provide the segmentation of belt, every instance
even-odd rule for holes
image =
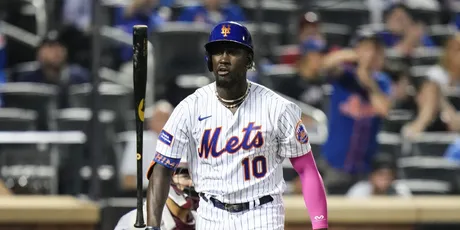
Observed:
[[[230,212],[240,212],[245,211],[250,209],[250,205],[252,202],[241,203],[233,204],[224,203],[212,197],[208,199],[204,194],[205,193],[201,193],[199,194],[202,199],[207,202],[211,201],[213,203],[214,207]],[[274,200],[272,196],[268,195],[259,198],[259,205],[262,205],[273,201]]]

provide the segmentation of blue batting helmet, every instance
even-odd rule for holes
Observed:
[[[232,21],[225,21],[216,25],[212,30],[209,37],[208,41],[205,45],[206,52],[208,53],[206,59],[208,66],[209,71],[212,71],[212,64],[209,55],[211,47],[214,44],[222,42],[230,42],[238,44],[245,48],[253,55],[253,49],[252,38],[250,33],[246,27],[239,23]]]

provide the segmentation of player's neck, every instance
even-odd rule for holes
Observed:
[[[247,81],[243,81],[240,83],[236,84],[233,86],[228,88],[224,88],[216,86],[216,90],[219,96],[224,99],[229,100],[233,100],[242,97],[246,92],[248,86],[248,82]]]

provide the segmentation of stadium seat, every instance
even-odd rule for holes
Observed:
[[[178,86],[178,90],[174,90],[174,94],[175,94],[179,97],[180,97],[184,98],[193,93],[199,88],[204,86],[212,82],[211,78],[209,76],[205,75],[198,75],[189,74],[185,75],[179,75],[176,79],[176,85]]]
[[[363,24],[358,27],[358,31],[371,31],[377,33],[377,32],[381,32],[385,30],[385,24],[381,23],[371,23],[369,24]]]
[[[267,72],[265,77],[271,79],[272,87],[273,85],[272,89],[276,91],[279,91],[280,87],[286,80],[290,80],[296,76],[296,72],[294,68],[288,65],[275,65],[271,67],[270,66],[270,71]],[[286,93],[281,91],[280,91],[282,93]]]
[[[99,86],[99,93],[101,96],[101,109],[116,111],[121,107],[126,108],[131,108],[132,104],[131,99],[132,90],[120,85],[113,83],[105,82],[101,82]],[[70,103],[71,107],[76,107],[89,108],[92,100],[91,95],[92,88],[91,84],[88,83],[84,84],[75,85],[71,86],[69,90],[70,98]]]
[[[91,110],[84,108],[69,108],[67,109],[62,109],[57,111],[57,119],[58,129],[62,131],[79,131],[88,132],[90,127],[90,120],[92,116]],[[115,114],[113,111],[101,110],[99,115],[99,119],[101,123],[107,126],[111,125],[115,118]]]
[[[37,9],[37,4],[27,0],[19,0],[15,1],[1,1],[6,2],[3,9],[7,9],[6,14],[1,14],[0,18],[13,26],[26,31],[35,35],[35,34],[47,32],[43,30],[46,29],[46,25],[40,24],[40,22],[46,23],[46,17],[46,13],[41,15],[37,15],[42,9]],[[36,48],[17,39],[8,39],[8,45],[5,46],[8,57],[8,67],[12,67],[19,63],[28,61],[33,60],[36,58],[35,50]],[[36,20],[40,18],[45,20]]]
[[[51,193],[52,185],[52,178],[56,176],[56,172],[54,168],[48,165],[34,165],[22,164],[20,165],[14,165],[4,166],[1,168],[3,180],[4,180],[6,185],[17,195],[48,195]]]
[[[37,113],[32,110],[19,109],[11,108],[0,108],[0,131],[23,131],[34,130],[36,126]]]
[[[56,175],[56,172],[50,166],[50,146],[33,144],[32,143],[26,144],[2,144],[0,147],[0,152],[2,169],[1,170],[3,179],[7,182],[13,191],[18,194],[50,194],[52,189],[51,185],[52,177]]]
[[[445,94],[449,102],[455,107],[457,111],[460,111],[460,90],[452,89],[445,92]]]
[[[391,48],[387,48],[385,51],[385,62],[387,65],[391,63],[397,63],[398,65],[405,64],[410,64],[410,58],[406,57],[396,50]]]
[[[392,111],[391,109],[387,117],[383,120],[382,131],[395,133],[399,133],[404,125],[408,122],[412,120],[415,116],[413,111],[402,109],[393,109]]]
[[[13,82],[14,82],[18,81],[18,77],[27,74],[32,73],[32,72],[37,70],[40,66],[39,62],[37,61],[31,61],[29,62],[25,62],[19,63],[12,67],[10,71],[10,81]]]
[[[290,36],[296,32],[298,23],[298,13],[299,8],[294,3],[287,1],[283,1],[267,0],[262,2],[263,18],[264,22],[277,24],[278,27],[281,27],[280,33],[278,33],[281,44],[286,44],[292,42],[296,42],[296,37]],[[256,1],[252,0],[244,0],[246,1],[241,1],[241,5],[249,21],[256,22],[257,20],[257,11],[258,9]]]
[[[132,90],[122,86],[112,83],[106,82],[102,82],[99,86],[99,92],[101,97],[100,102],[100,109],[105,110],[113,111],[115,114],[115,119],[114,123],[116,131],[119,132],[127,130],[127,123],[128,119],[125,112],[128,110],[133,109],[133,103]],[[79,85],[75,85],[70,87],[69,92],[70,103],[71,107],[82,108],[91,108],[91,96],[92,86],[89,84],[81,84]]]
[[[401,152],[401,138],[399,133],[394,133],[381,131],[378,135],[378,140],[377,138],[378,144],[378,153],[381,154],[388,154],[395,159],[399,157]]]
[[[437,46],[443,47],[449,36],[450,36],[454,34],[456,30],[455,27],[450,26],[446,25],[432,25],[428,27],[428,35],[433,39]]]
[[[100,183],[101,183],[100,188],[101,188],[100,195],[102,198],[109,197],[117,196],[120,190],[119,188],[118,171],[118,165],[115,156],[112,154],[107,154],[102,163],[98,168],[98,175]],[[89,161],[85,161],[83,168],[82,166],[79,171],[82,181],[81,194],[88,194],[91,182],[92,172]]]
[[[101,222],[100,226],[100,230],[113,230],[121,217],[128,212],[132,210],[136,209],[136,198],[133,197],[129,198],[111,197],[106,199],[101,202],[101,217],[104,221]]]
[[[440,13],[442,13],[438,10],[418,9],[411,9],[411,12],[414,18],[414,20],[419,21],[425,24],[426,25],[438,24],[440,23],[439,18],[440,20]]]
[[[56,97],[59,89],[56,86],[37,83],[30,83],[22,82],[20,83],[7,83],[0,85],[0,93],[2,95],[6,108],[19,108],[33,110],[38,113],[37,122],[37,130],[46,130],[54,128],[54,121],[52,115],[52,111],[55,111],[56,105]]]
[[[424,82],[427,78],[426,74],[428,70],[433,66],[429,65],[421,65],[419,66],[413,66],[409,68],[411,79],[411,83],[418,87],[419,86]]]
[[[444,156],[445,152],[449,145],[455,141],[458,136],[454,133],[436,132],[426,132],[422,134],[411,140],[407,140],[411,147],[410,151],[410,155],[431,156]]]
[[[61,179],[66,186],[75,190],[74,186],[78,186],[72,174],[62,173],[67,171],[59,171],[58,167],[70,170],[79,164],[78,157],[83,155],[78,150],[77,146],[82,146],[86,139],[85,134],[78,132],[67,132],[63,133],[49,132],[0,132],[0,163],[2,167],[8,167],[1,170],[2,173],[7,173],[8,175],[3,177],[10,181],[7,183],[22,193],[55,194],[59,192],[63,192],[57,181]],[[65,160],[68,155],[78,160],[70,159],[71,164],[66,164]],[[68,194],[76,194],[66,190]],[[65,150],[70,149],[72,152]]]
[[[425,157],[416,156],[412,157],[403,157],[398,160],[398,167],[400,170],[400,178],[405,179],[430,180],[440,181],[450,184],[445,188],[450,188],[447,193],[451,194],[453,193],[457,193],[459,188],[458,179],[460,167],[457,164],[440,157]]]
[[[322,23],[321,26],[321,31],[325,37],[326,41],[329,46],[334,46],[345,47],[349,45],[349,43],[351,31],[349,26],[341,24],[327,23]]]
[[[412,55],[411,61],[412,65],[433,65],[437,63],[438,63],[442,50],[436,47],[424,48],[421,47],[416,49],[414,53]]]
[[[280,64],[295,65],[301,54],[300,53],[299,45],[297,44],[290,44],[288,45],[284,45],[278,46],[273,48],[273,52],[272,54],[273,58],[275,61],[275,63]]]
[[[400,179],[402,180],[397,180],[398,182],[403,184],[407,186],[410,190],[413,195],[446,195],[450,194],[453,190],[452,184],[445,181],[434,180],[418,179]]]
[[[71,108],[67,109],[62,109],[57,112],[57,122],[58,130],[63,131],[80,131],[84,132],[88,136],[92,136],[87,134],[89,134],[91,125],[90,121],[92,116],[92,112],[88,109],[82,108]],[[104,135],[104,139],[98,141],[102,141],[104,151],[107,153],[116,154],[117,152],[116,146],[113,145],[116,136],[114,128],[113,123],[115,116],[113,111],[101,110],[99,116],[99,120],[101,124],[102,131]]]
[[[99,175],[103,185],[101,186],[102,192],[102,196],[110,196],[116,194],[118,186],[117,176],[118,164],[117,164],[120,153],[118,147],[115,143],[116,135],[114,131],[113,122],[115,118],[115,113],[112,111],[102,110],[99,115],[99,119],[102,124],[102,129],[104,133],[104,139],[100,140],[102,145],[102,164],[99,170]],[[90,120],[92,116],[92,112],[88,109],[84,108],[70,108],[59,110],[57,116],[57,121],[59,130],[64,131],[82,131],[86,133],[90,132]],[[74,168],[81,179],[81,187],[77,187],[81,193],[88,193],[88,187],[91,176],[91,170],[90,166],[91,157],[85,153],[82,158],[78,158],[69,154],[66,163],[72,165],[72,161],[79,160],[80,162],[78,168]],[[78,150],[72,148],[68,149],[69,153],[76,151],[82,151],[80,146]],[[76,172],[68,170],[67,174]],[[86,150],[89,146],[85,145]]]
[[[249,23],[243,23],[248,29],[252,35],[254,48],[256,53],[263,57],[270,55],[274,52],[273,48],[281,44],[281,40],[282,28],[280,25],[273,23],[263,23],[261,30],[263,37],[259,33],[259,29],[256,23],[251,22]]]
[[[352,0],[350,1],[337,1],[323,0],[318,2],[317,7],[322,21],[328,23],[335,23],[339,22],[343,24],[349,25],[354,31],[359,25],[368,24],[370,19],[370,13],[366,5],[361,1]]]
[[[149,77],[154,77],[155,98],[164,98],[171,86],[174,86],[176,77],[182,74],[207,74],[207,69],[205,59],[205,54],[204,45],[208,39],[210,29],[208,25],[195,23],[183,23],[176,22],[172,23],[167,23],[160,27],[149,37],[154,47],[154,60],[155,64],[154,75]]]

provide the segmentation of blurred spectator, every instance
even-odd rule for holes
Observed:
[[[116,26],[123,30],[127,33],[132,34],[134,25],[147,25],[150,32],[154,30],[165,22],[170,20],[171,14],[170,9],[162,7],[158,8],[159,4],[159,0],[133,0],[131,4],[124,8],[119,11],[120,18],[116,19]],[[120,58],[122,63],[132,60],[133,51],[131,45],[122,45],[121,50]]]
[[[409,188],[405,185],[396,181],[395,180],[396,172],[397,168],[395,163],[392,160],[386,159],[381,156],[374,158],[372,166],[372,171],[369,176],[367,180],[360,181],[353,185],[347,193],[346,196],[352,198],[359,198],[377,196],[391,196],[412,197],[411,192]]]
[[[63,7],[63,12],[62,17],[64,24],[72,25],[82,32],[86,32],[90,30],[91,26],[92,18],[92,0],[64,0]]]
[[[382,17],[384,12],[383,11],[392,4],[399,3],[403,2],[405,4],[412,9],[431,10],[438,10],[440,7],[439,3],[435,0],[422,0],[424,1],[416,0],[367,0],[367,4],[371,13],[371,22],[374,23],[382,23]]]
[[[63,108],[68,107],[68,100],[67,91],[69,86],[75,84],[87,83],[90,79],[90,75],[87,70],[77,65],[73,64],[67,62],[67,48],[62,43],[60,39],[60,34],[56,31],[51,31],[42,42],[37,52],[37,58],[38,64],[34,70],[18,76],[17,81],[22,82],[32,82],[56,85],[60,87],[60,95],[58,99],[58,107]]]
[[[319,44],[326,45],[325,40],[323,36],[320,31],[320,25],[321,27],[320,21],[319,14],[315,12],[308,11],[299,18],[298,31],[298,36],[297,38],[299,45],[294,48],[290,48],[283,50],[280,56],[280,63],[283,64],[295,65],[304,54],[302,51],[302,47],[308,42],[315,42]]]
[[[308,40],[314,40],[323,41],[324,43],[324,38],[322,34],[321,35],[320,26],[321,26],[320,21],[319,15],[318,13],[309,11],[310,12],[307,12],[300,18],[299,23],[299,31],[298,36],[301,43]]]
[[[3,195],[11,195],[11,191],[6,187],[2,180],[0,180],[0,196]]]
[[[290,80],[283,83],[279,90],[282,93],[288,96],[313,106],[317,108],[321,108],[323,99],[325,95],[323,89],[324,79],[320,78],[319,72],[325,49],[326,49],[325,44],[322,40],[317,40],[313,38],[305,40],[302,44],[300,48],[302,55],[300,59],[297,63],[297,73],[295,77]]]
[[[409,92],[411,88],[410,73],[406,65],[399,63],[391,63],[387,65],[384,71],[390,78],[392,83],[391,90],[391,95],[390,95],[392,103],[392,109],[403,109],[412,111],[416,112],[416,107],[415,102],[413,96]]]
[[[387,47],[395,48],[398,51],[405,55],[410,54],[413,50],[415,48],[422,46],[428,47],[435,46],[435,44],[430,37],[425,34],[424,27],[422,23],[414,21],[409,9],[403,4],[396,4],[389,7],[385,12],[385,31],[379,33],[379,35],[384,42]]]
[[[427,76],[428,80],[421,86],[420,91],[417,96],[418,115],[415,120],[410,123],[405,127],[404,131],[407,136],[415,135],[424,131],[446,131],[450,130],[455,131],[460,131],[460,117],[453,106],[448,101],[443,94],[443,91],[448,90],[451,88],[460,88],[460,35],[456,35],[449,38],[445,45],[439,64],[432,67],[427,71]]]
[[[354,48],[336,51],[326,56],[323,61],[322,72],[331,79],[333,90],[330,100],[328,120],[328,137],[323,147],[322,155],[330,167],[325,176],[325,183],[330,192],[345,193],[351,185],[369,173],[371,161],[377,151],[377,136],[381,123],[381,117],[386,117],[389,111],[391,103],[389,99],[391,84],[388,76],[379,71],[383,68],[384,56],[384,46],[376,35],[363,35],[357,40]]]
[[[156,141],[158,136],[174,108],[169,102],[160,100],[153,107],[146,110],[146,118],[148,118],[148,126],[149,130],[144,132],[144,140],[143,151],[144,153],[143,166],[144,171],[148,169],[153,156],[155,152]],[[122,180],[122,188],[125,190],[136,190],[136,180],[137,176],[136,159],[134,154],[136,153],[136,137],[134,132],[129,138],[128,142],[124,151],[124,153],[120,171]],[[143,185],[145,189],[148,185],[148,180],[143,180]]]
[[[242,22],[246,20],[242,10],[239,6],[232,4],[227,1],[221,0],[202,0],[202,4],[185,8],[179,17],[178,21],[194,22],[198,22],[205,23],[213,25],[219,22],[224,21],[237,21]]]
[[[446,149],[445,158],[446,158],[450,161],[458,163],[460,166],[460,138],[457,138],[457,140],[449,146],[447,150]]]

